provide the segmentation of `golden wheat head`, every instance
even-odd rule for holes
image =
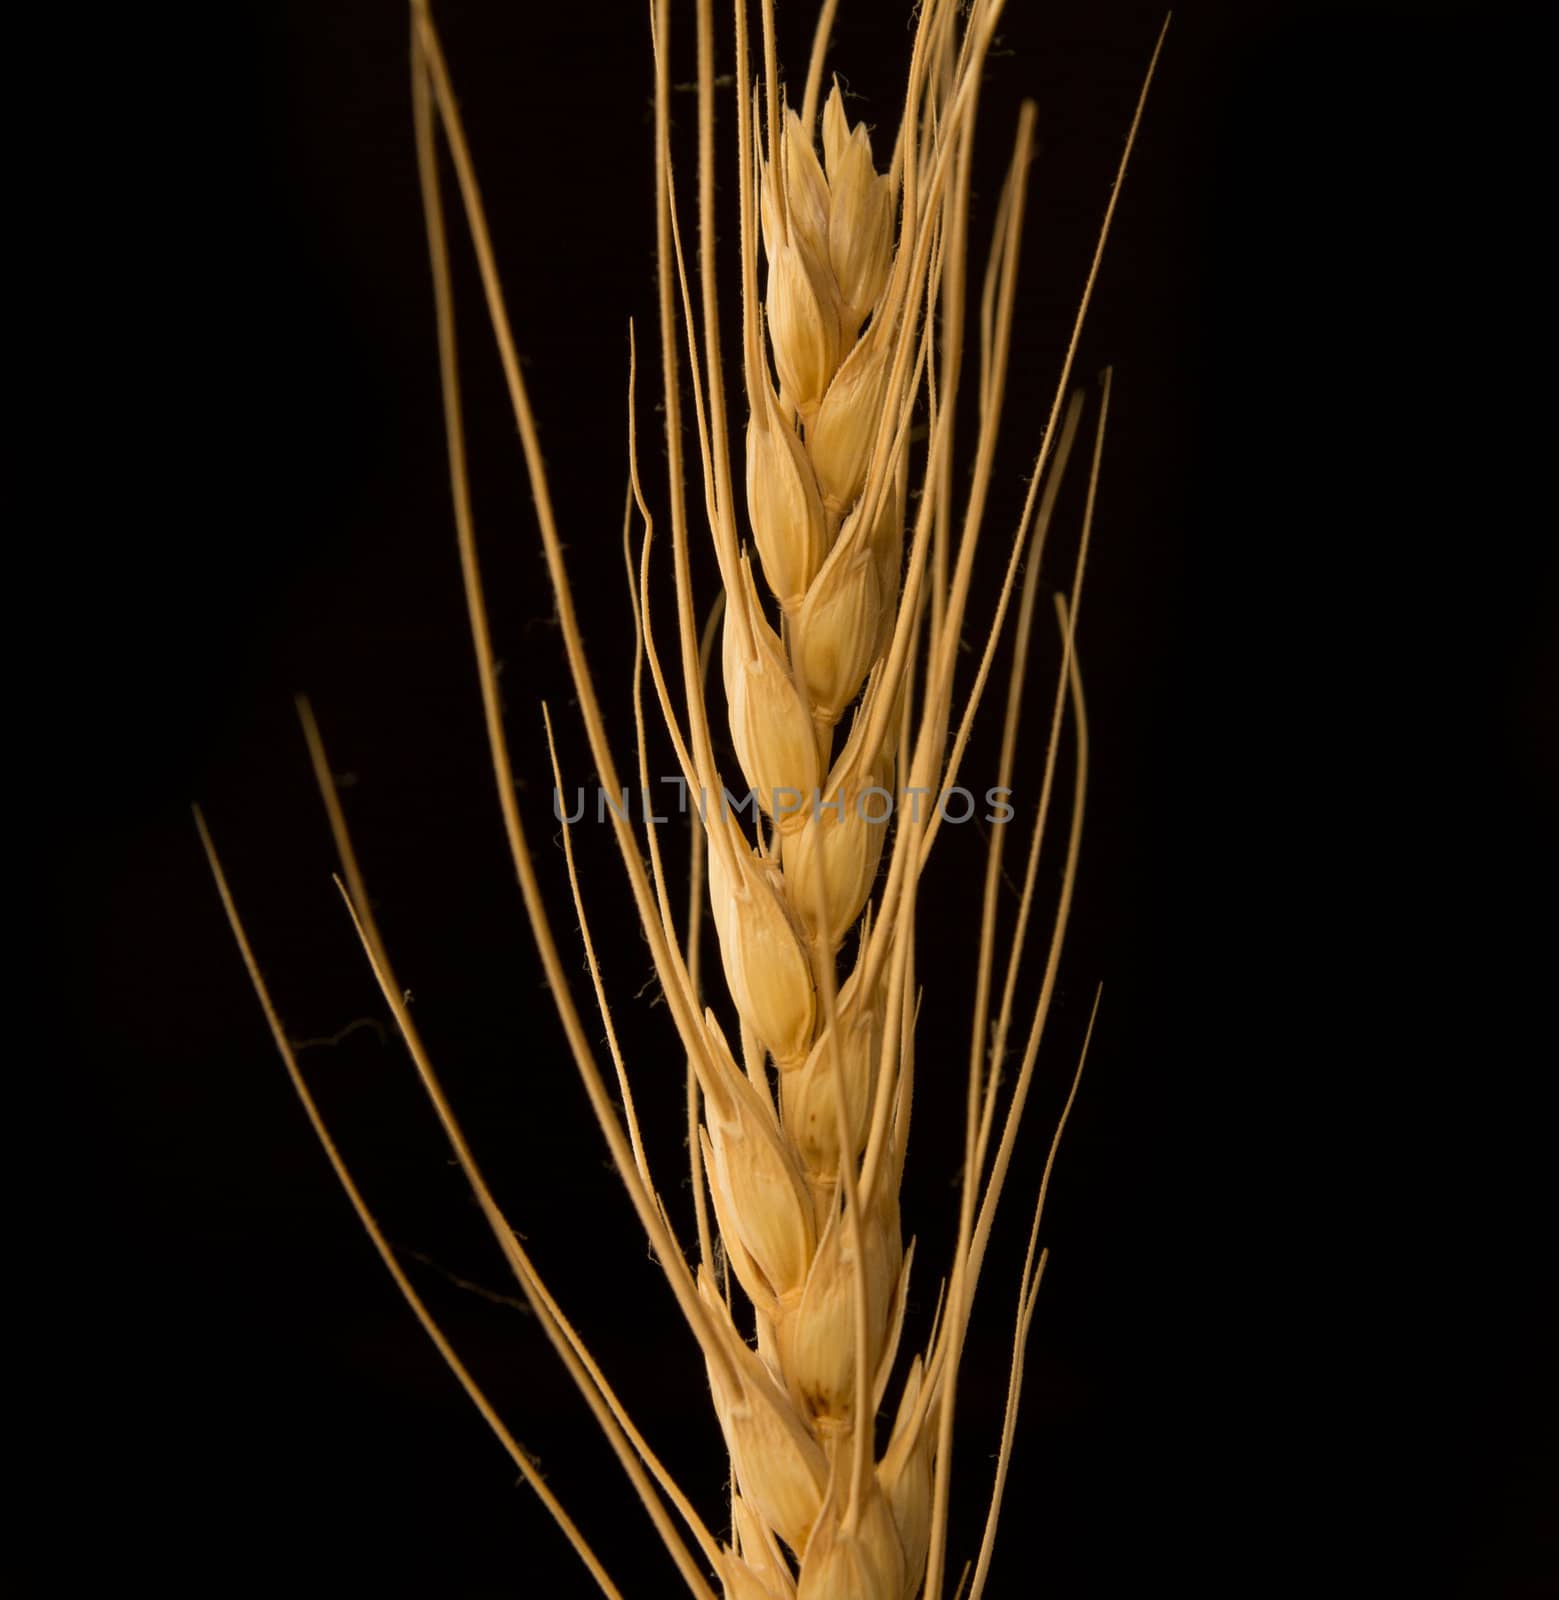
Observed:
[[[530,1306],[693,1595],[703,1600],[906,1600],[949,1592],[949,1501],[966,1482],[988,1509],[962,1592],[979,1597],[987,1583],[1039,1277],[1040,1186],[1018,1295],[1006,1416],[994,1474],[954,1468],[955,1395],[975,1297],[1038,1057],[1076,877],[1087,757],[1075,628],[1109,395],[1103,384],[1076,567],[1055,615],[1062,665],[1045,710],[1044,780],[1032,806],[1017,923],[997,935],[1005,827],[990,828],[968,1060],[918,1059],[917,889],[944,828],[1004,627],[1014,640],[996,788],[1010,794],[1041,555],[1084,406],[1069,390],[1076,328],[1047,414],[1022,444],[1033,472],[1020,518],[995,544],[995,611],[969,623],[974,574],[983,550],[1012,337],[1034,111],[1020,115],[977,294],[970,248],[972,140],[999,0],[924,0],[895,132],[867,127],[824,71],[835,6],[824,4],[799,96],[781,86],[772,3],[737,1],[726,33],[702,0],[693,26],[698,150],[690,209],[672,163],[673,31],[668,0],[653,4],[659,323],[656,360],[670,487],[658,506],[642,485],[637,418],[641,355],[635,334],[629,372],[627,572],[636,626],[632,775],[647,787],[651,747],[668,749],[691,806],[692,885],[676,884],[654,830],[613,805],[605,817],[670,1024],[660,1048],[686,1070],[687,1154],[695,1237],[681,1239],[634,1102],[645,1076],[621,1048],[581,889],[576,822],[565,816],[560,844],[599,1019],[579,1011],[519,802],[477,554],[465,446],[446,215],[458,210],[469,233],[527,467],[564,649],[595,774],[609,796],[627,789],[599,702],[473,160],[429,7],[413,4],[413,96],[440,350],[453,508],[499,804],[526,911],[572,1058],[689,1344],[688,1395],[707,1389],[728,1454],[729,1502],[714,1522],[664,1467],[502,1212],[446,1098],[369,905],[313,714],[302,706],[308,744],[340,852],[345,906],[452,1149]],[[932,1326],[915,1328],[910,1295],[916,1252],[900,1210],[917,1073],[967,1079],[961,1189],[952,1259],[918,1266],[940,1278]],[[433,1320],[337,1155],[268,996],[202,823],[228,915],[281,1052],[325,1149],[402,1293],[603,1594],[623,1592]],[[1054,811],[1063,734],[1075,749],[1062,874],[1037,995],[1020,997],[1016,975],[1037,906],[1036,861]],[[676,618],[664,640],[652,612],[658,520],[667,526]],[[737,173],[731,247],[715,244],[717,140]],[[954,439],[960,385],[975,384],[978,421],[972,440]],[[724,982],[706,995],[699,951],[708,916]],[[721,293],[740,299],[739,350],[721,350]],[[716,123],[718,56],[734,80],[732,115]],[[549,710],[546,735],[557,793],[567,787]],[[455,178],[458,206],[445,201],[440,138]],[[978,359],[965,346],[969,318],[978,316]],[[719,586],[701,593],[698,572],[712,563]],[[683,248],[688,209],[702,250]]]

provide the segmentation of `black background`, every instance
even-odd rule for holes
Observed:
[[[1514,9],[1371,5],[1188,5],[1174,21],[1076,370],[1081,383],[1112,363],[1117,383],[1079,639],[1095,743],[1078,905],[1022,1159],[979,1309],[960,1434],[955,1553],[972,1549],[999,1412],[1021,1224],[1099,982],[1101,1019],[1044,1231],[1051,1250],[992,1593],[1114,1596],[1158,1580],[1214,1593],[1550,1594],[1556,1565],[1537,1533],[1553,1484],[1552,1151],[1539,1109],[1552,1069],[1555,662],[1546,330],[1533,19]],[[700,1370],[631,1224],[538,977],[487,771],[450,518],[429,287],[411,144],[406,19],[397,5],[242,6],[130,16],[54,46],[44,187],[60,210],[33,264],[60,301],[35,407],[62,451],[42,554],[60,608],[26,680],[50,835],[41,1062],[68,1102],[30,1205],[51,1223],[46,1329],[62,1360],[42,1481],[75,1509],[38,1593],[144,1573],[167,1593],[584,1594],[587,1581],[398,1300],[311,1139],[231,948],[186,809],[202,803],[292,1035],[345,1038],[301,1057],[347,1156],[434,1309],[631,1596],[675,1593],[675,1579],[531,1320],[450,1281],[509,1288],[386,1022],[328,878],[333,863],[289,697],[313,695],[392,953],[494,1187],[643,1424],[712,1518],[723,1486]],[[526,8],[438,5],[618,749],[625,749],[628,611],[620,576],[627,321],[654,328],[650,72],[641,8]],[[1039,130],[999,511],[1016,508],[1159,13],[1124,3],[1009,7],[981,112],[984,227],[1019,99],[1036,98]],[[572,711],[519,455],[460,231],[457,272],[477,515],[524,807],[548,882],[561,895],[537,702]],[[667,1190],[679,1205],[680,1067],[609,862],[586,885]],[[922,1237],[917,1313],[928,1316],[957,1169],[958,1010],[928,1002],[906,1225]],[[909,35],[890,7],[846,3],[833,54],[886,148]],[[966,993],[971,838],[947,832],[920,948],[930,992]],[[1065,583],[1080,497],[1069,492],[1045,579]],[[786,8],[781,52],[799,74],[811,20]],[[1040,728],[1055,656],[1041,651],[1031,691]],[[640,391],[648,471],[662,471],[655,415]],[[570,780],[591,781],[569,727]]]

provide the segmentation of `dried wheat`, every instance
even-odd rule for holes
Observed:
[[[729,1541],[717,1539],[643,1439],[493,1202],[423,1049],[369,910],[311,716],[304,717],[364,947],[456,1153],[511,1267],[695,1596],[711,1596],[709,1572],[732,1600],[905,1600],[944,1592],[956,1376],[980,1272],[1047,1016],[1079,848],[1086,747],[1074,623],[1098,471],[1102,408],[1072,601],[1057,606],[1063,653],[1019,919],[992,1038],[984,1022],[994,982],[999,827],[988,859],[958,1245],[928,1344],[899,1361],[914,1244],[905,1247],[898,1208],[915,1073],[916,889],[943,819],[934,806],[895,804],[954,784],[1026,552],[1000,776],[1010,776],[1038,563],[1080,408],[1063,409],[1074,331],[973,685],[959,707],[954,680],[1001,417],[1034,117],[1020,118],[981,301],[980,424],[961,513],[954,515],[952,417],[963,366],[971,149],[980,82],[1001,5],[927,0],[920,12],[897,142],[884,169],[836,85],[820,93],[832,6],[824,6],[799,109],[780,94],[771,3],[762,0],[762,70],[754,73],[744,0],[733,12],[745,447],[732,464],[713,252],[687,272],[671,162],[669,4],[653,6],[662,371],[677,608],[673,674],[665,671],[648,607],[652,515],[640,485],[630,422],[631,483],[645,532],[633,588],[640,657],[689,791],[725,795],[697,630],[681,401],[683,347],[692,372],[703,508],[725,595],[720,645],[726,731],[763,815],[750,833],[719,799],[702,810],[709,910],[739,1031],[734,1044],[699,992],[697,914],[679,931],[656,838],[613,810],[616,845],[687,1065],[699,1249],[690,1264],[659,1196],[595,955],[566,826],[566,865],[626,1115],[619,1122],[565,977],[520,815],[498,699],[469,502],[435,128],[447,138],[536,498],[540,530],[591,754],[608,790],[620,785],[583,649],[544,470],[470,157],[435,30],[423,4],[413,6],[418,143],[434,272],[455,512],[500,802],[529,917],[574,1057],[624,1184],[703,1362],[734,1475]],[[1079,744],[1063,890],[1019,1071],[1003,1103],[991,1063],[1004,1055],[1067,704]],[[1039,1273],[1038,1211],[1019,1296],[1007,1422],[971,1596],[986,1580]],[[710,3],[697,6],[700,238],[713,240],[714,30]],[[396,1279],[605,1592],[618,1592],[428,1319],[337,1162]],[[647,782],[647,734],[641,713],[636,755]],[[894,1418],[879,1448],[877,1417],[886,1405]]]

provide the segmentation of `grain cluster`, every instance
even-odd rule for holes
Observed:
[[[930,1507],[929,1427],[914,1405],[853,1499],[849,1447],[857,1428],[870,1430],[901,1326],[907,1277],[897,1194],[903,1130],[892,1120],[870,1184],[846,1200],[842,1168],[864,1157],[880,1073],[887,986],[858,967],[840,983],[833,971],[839,946],[866,906],[890,823],[897,723],[872,720],[859,705],[842,739],[839,726],[886,655],[899,605],[906,456],[876,448],[895,346],[906,332],[901,306],[887,303],[897,230],[895,182],[875,167],[868,128],[850,124],[836,83],[822,110],[822,159],[799,115],[788,107],[760,172],[766,346],[747,359],[746,507],[767,597],[744,557],[736,590],[727,592],[721,658],[733,747],[770,825],[759,854],[733,826],[710,843],[710,901],[728,984],[744,1026],[773,1066],[744,1075],[712,1017],[708,1021],[724,1081],[706,1086],[706,1156],[720,1231],[733,1271],[755,1312],[756,1352],[739,1339],[709,1275],[701,1285],[747,1380],[712,1387],[739,1485],[738,1542],[749,1573],[726,1579],[732,1595],[872,1596],[900,1600],[917,1592],[925,1561]],[[795,1587],[772,1545],[777,1538],[800,1564]]]
[[[425,0],[413,0],[413,106],[433,280],[453,508],[498,802],[534,940],[570,1054],[664,1284],[701,1356],[731,1468],[728,1524],[717,1533],[657,1457],[500,1209],[447,1100],[376,925],[313,714],[302,707],[309,748],[341,857],[343,893],[363,948],[460,1167],[517,1282],[695,1600],[768,1600],[906,1600],[945,1593],[956,1381],[996,1205],[1007,1179],[1051,999],[1077,871],[1087,758],[1074,626],[1102,451],[1106,380],[1070,597],[1055,600],[1060,659],[1018,910],[999,934],[1004,827],[989,830],[955,1240],[929,1328],[908,1332],[912,1261],[899,1210],[916,1070],[916,891],[942,819],[924,800],[956,780],[1004,627],[1016,616],[998,786],[1010,782],[1041,557],[1083,400],[1063,401],[1126,156],[1112,195],[1019,516],[971,682],[959,685],[974,564],[986,524],[1009,352],[1034,110],[1021,113],[978,298],[978,361],[966,359],[973,124],[1001,0],[923,0],[892,150],[821,83],[834,6],[825,0],[798,105],[780,87],[772,0],[758,0],[762,65],[754,59],[745,0],[734,4],[733,67],[741,320],[739,429],[729,427],[715,248],[716,68],[712,4],[696,5],[699,259],[689,269],[672,174],[670,0],[652,0],[660,361],[677,631],[668,672],[649,609],[653,516],[639,480],[635,405],[629,401],[629,479],[643,530],[637,563],[625,531],[638,648],[635,675],[637,772],[649,786],[644,667],[683,783],[701,796],[687,918],[679,925],[657,832],[610,806],[610,836],[687,1074],[688,1153],[697,1245],[682,1242],[639,1129],[633,1083],[592,939],[568,818],[561,835],[568,881],[615,1080],[611,1087],[561,953],[520,805],[481,578],[467,469],[439,137],[445,140],[521,442],[579,715],[603,790],[625,792],[591,675],[533,412],[449,70]],[[433,1320],[348,1174],[311,1097],[201,823],[224,906],[287,1069],[347,1193],[406,1300],[603,1595],[622,1591]],[[1039,991],[1024,1035],[1016,991],[1068,708],[1075,742],[1070,824]],[[1005,1423],[992,1477],[977,1476],[986,1524],[966,1593],[980,1600],[989,1570],[1044,1252],[1038,1246],[1047,1162],[1020,1279]],[[707,535],[720,573],[719,693],[706,684],[691,556]],[[952,422],[965,365],[976,371],[979,424],[956,473]],[[699,954],[705,908],[718,945],[726,995],[706,997]],[[704,526],[692,515],[684,434],[695,431]],[[695,398],[693,431],[682,416],[686,358]],[[725,803],[733,789],[756,799],[750,815]],[[548,716],[554,779],[564,782]]]

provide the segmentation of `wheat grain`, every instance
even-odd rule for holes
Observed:
[[[975,684],[953,734],[954,674],[991,474],[1011,325],[1033,115],[1020,118],[982,303],[981,423],[962,517],[953,516],[952,420],[961,373],[971,147],[980,80],[1001,6],[977,0],[962,27],[954,0],[928,0],[920,11],[897,145],[884,172],[835,84],[817,113],[832,6],[824,6],[799,112],[780,95],[770,0],[762,0],[763,67],[754,90],[744,3],[734,8],[745,461],[731,463],[713,253],[713,22],[708,0],[697,7],[700,264],[696,307],[676,207],[669,138],[669,6],[654,6],[661,345],[682,706],[662,666],[649,611],[650,520],[630,433],[632,501],[645,522],[634,619],[667,735],[689,788],[724,796],[697,632],[680,399],[682,341],[691,367],[704,509],[724,592],[721,655],[727,733],[763,815],[751,836],[719,801],[702,811],[709,909],[740,1034],[736,1052],[700,992],[695,915],[680,939],[654,829],[646,868],[633,823],[613,810],[615,839],[689,1072],[690,1157],[698,1209],[699,1259],[688,1264],[655,1183],[593,946],[565,821],[568,877],[626,1111],[627,1136],[612,1109],[559,959],[515,797],[472,532],[433,120],[447,137],[521,436],[570,667],[599,778],[612,790],[618,778],[583,650],[562,549],[472,165],[432,20],[414,7],[419,153],[432,251],[454,504],[496,778],[525,904],[573,1054],[637,1215],[703,1362],[732,1467],[731,1543],[718,1541],[644,1441],[502,1217],[445,1101],[374,926],[311,719],[305,718],[365,949],[457,1157],[518,1280],[695,1596],[712,1594],[661,1500],[668,1500],[729,1600],[904,1600],[942,1592],[956,1377],[977,1284],[1048,1009],[1079,849],[1085,746],[1074,637],[1082,558],[1060,621],[1064,654],[1019,926],[989,1058],[983,1016],[993,977],[997,844],[989,854],[958,1242],[937,1324],[892,1394],[915,1248],[903,1242],[899,1195],[913,1099],[916,889],[941,821],[931,807],[874,816],[872,796],[931,795],[956,777],[1030,528],[1037,558],[1078,418],[1058,428],[1074,333]],[[1043,985],[993,1154],[1000,1060],[1069,691],[1079,747],[1066,875]],[[1038,1209],[1020,1290],[1004,1442],[971,1596],[985,1584],[1039,1274]],[[604,1593],[618,1592],[550,1495],[543,1495]],[[704,1186],[725,1257],[748,1304],[745,1313],[720,1277]],[[1001,777],[1009,776],[1022,674],[1014,669]],[[1032,624],[1034,560],[1019,609],[1018,660]],[[876,1416],[890,1398],[895,1420],[879,1453]],[[1097,441],[1082,546],[1085,552],[1099,469]],[[647,787],[647,734],[640,716],[636,756]],[[912,464],[911,422],[923,413],[927,430]]]

